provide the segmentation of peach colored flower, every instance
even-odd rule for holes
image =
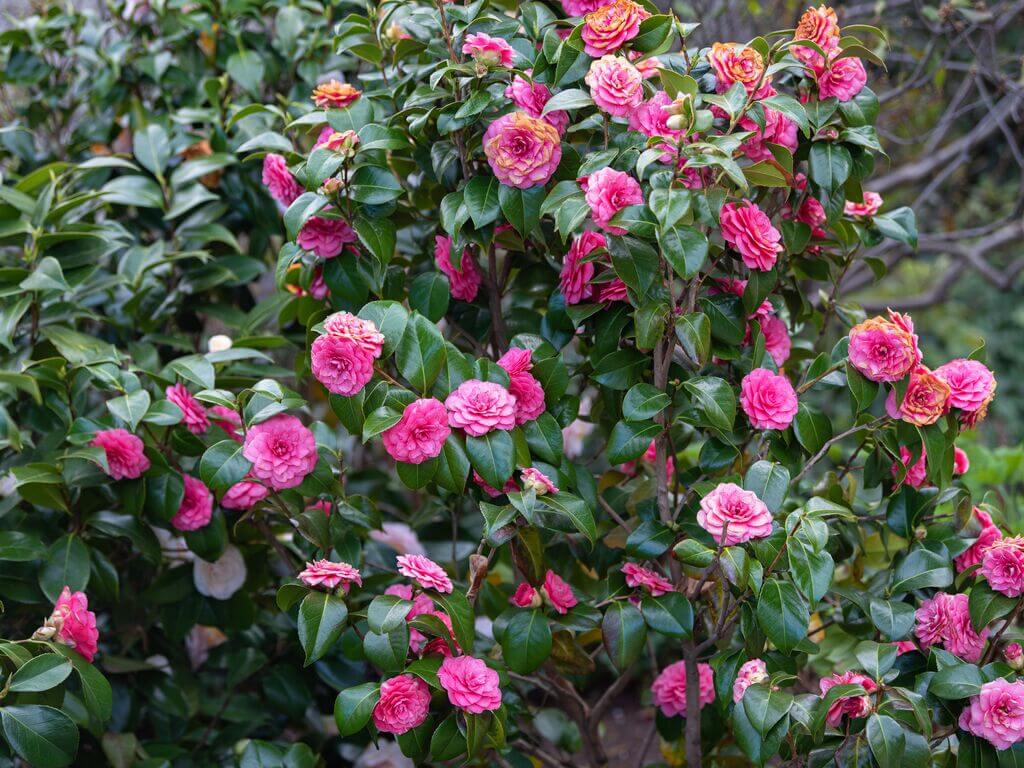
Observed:
[[[448,411],[448,422],[450,426],[462,429],[470,436],[481,436],[493,430],[511,430],[515,425],[516,399],[500,384],[472,379],[464,382],[446,398],[445,405]]]
[[[727,203],[721,208],[720,221],[723,239],[740,254],[744,263],[748,268],[763,271],[770,271],[775,264],[779,253],[783,251],[781,232],[773,227],[769,217],[760,207],[745,198],[741,203]]]
[[[1024,740],[1024,682],[1019,681],[1011,682],[1000,678],[994,681],[983,684],[978,695],[971,698],[968,704],[961,712],[958,723],[961,729],[986,740],[998,751],[1003,751]]]
[[[980,361],[959,358],[951,361],[934,370],[934,375],[950,387],[949,406],[968,412],[975,412],[987,406],[993,398],[996,388],[996,381],[991,371]]]
[[[760,99],[768,95],[771,90],[771,76],[764,75],[765,67],[761,54],[751,47],[742,47],[735,43],[714,43],[708,55],[708,61],[716,76],[716,90],[720,93],[726,92],[735,83],[740,82],[749,94],[756,89],[755,98]]]
[[[453,589],[453,584],[442,567],[426,556],[411,554],[407,554],[396,557],[397,569],[401,574],[415,581],[424,589],[433,589],[442,593],[451,593]]]
[[[303,193],[303,189],[288,169],[287,162],[283,156],[273,153],[268,153],[264,159],[262,173],[262,182],[272,197],[280,204],[286,208]]]
[[[600,228],[613,235],[622,235],[626,233],[624,229],[608,224],[617,212],[626,207],[643,203],[643,194],[637,180],[625,172],[606,167],[578,179],[591,213],[592,219]]]
[[[343,585],[343,590],[347,593],[353,583],[362,587],[362,580],[360,572],[356,568],[345,562],[334,562],[324,559],[306,563],[306,568],[298,574],[298,579],[310,587],[322,586],[332,591],[339,586]]]
[[[550,122],[532,117],[523,112],[512,112],[498,118],[490,124],[484,134],[483,141],[484,153],[493,172],[502,184],[523,189],[545,184],[555,172],[561,159],[562,152],[559,134]]]
[[[515,398],[515,422],[517,426],[536,419],[546,410],[544,390],[531,372],[533,366],[531,349],[511,348],[496,363],[510,375],[509,393]]]
[[[513,48],[506,40],[481,33],[471,33],[466,35],[462,50],[462,54],[485,66],[510,68],[513,66],[515,53]]]
[[[817,44],[826,54],[830,55],[837,51],[839,45],[840,31],[836,14],[831,8],[822,5],[817,8],[810,7],[802,16],[796,28],[793,40],[808,40]],[[820,71],[823,63],[822,56],[818,51],[806,46],[794,46],[789,49],[797,59],[803,62],[816,71]]]
[[[106,457],[108,469],[104,471],[114,480],[135,479],[150,468],[150,461],[144,452],[144,443],[140,438],[124,429],[117,428],[98,431],[89,446],[102,448]]]
[[[438,671],[438,679],[442,688],[447,692],[450,704],[473,714],[496,710],[501,706],[501,694],[497,672],[486,665],[483,660],[464,655],[446,658],[442,663]]]
[[[398,461],[411,464],[420,464],[439,455],[451,430],[447,421],[447,412],[443,403],[433,398],[421,398],[410,403],[405,409],[400,420],[393,426],[383,432],[381,437],[385,449],[391,457]]]
[[[637,68],[625,59],[607,55],[593,61],[584,79],[594,101],[599,108],[610,115],[621,117],[626,116],[643,101],[643,77]]]
[[[686,691],[686,665],[684,661],[679,661],[663,669],[652,684],[652,703],[659,708],[665,717],[687,716]],[[710,665],[706,663],[698,663],[699,703],[701,709],[715,700],[714,674]]]
[[[178,383],[168,387],[165,391],[166,398],[183,412],[183,423],[188,430],[194,434],[202,434],[209,428],[209,420],[204,407],[200,404],[183,384]]]
[[[621,566],[621,571],[624,575],[627,586],[634,588],[644,588],[651,596],[655,597],[675,591],[672,583],[668,580],[654,571],[643,567],[635,563],[627,562]]]
[[[849,333],[848,357],[851,365],[869,380],[877,382],[890,382],[899,381],[911,372],[921,359],[912,325],[908,328],[903,324],[877,316],[854,326]]]
[[[381,685],[379,698],[372,711],[373,722],[378,731],[385,733],[403,734],[419,726],[427,719],[431,698],[430,690],[423,680],[411,674],[402,674],[384,681]]]
[[[506,89],[504,95],[508,98],[520,109],[532,118],[540,119],[552,125],[560,135],[564,133],[569,123],[569,114],[563,110],[554,110],[544,115],[543,110],[552,95],[548,87],[540,83],[528,80],[517,74]]]
[[[697,515],[697,523],[708,532],[717,543],[727,546],[738,544],[754,539],[765,538],[771,534],[773,522],[771,514],[767,507],[753,491],[747,491],[733,483],[721,483],[702,498]]]
[[[576,606],[578,602],[568,583],[551,570],[548,570],[545,575],[543,590],[549,602],[557,613],[564,615],[572,608]]]
[[[869,696],[846,695],[835,700],[829,708],[826,718],[827,725],[834,728],[839,726],[844,717],[855,718],[865,717],[872,712],[872,702]],[[849,671],[835,674],[829,677],[820,679],[819,687],[823,696],[833,687],[837,685],[857,684],[862,686],[868,695],[877,689],[876,682],[861,672]]]
[[[78,591],[73,592],[66,585],[59,596],[52,613],[45,625],[56,630],[56,640],[74,649],[88,661],[92,662],[97,652],[99,634],[96,624],[96,615],[88,609],[88,599],[84,592]]]
[[[992,589],[1008,597],[1019,597],[1024,594],[1024,537],[1017,536],[1000,538],[994,541],[983,551],[980,572],[985,578]]]
[[[204,483],[191,475],[183,474],[184,490],[182,500],[178,510],[171,520],[171,525],[175,528],[182,531],[190,531],[200,529],[208,524],[212,515],[213,495]]]
[[[282,413],[251,427],[246,434],[242,455],[253,464],[251,474],[276,491],[298,486],[315,467],[318,457],[315,439],[312,432],[301,423],[296,417]]]
[[[472,303],[476,296],[481,282],[481,276],[469,246],[463,250],[460,266],[456,268],[451,259],[452,238],[442,235],[435,235],[435,262],[437,266],[449,279],[450,291],[452,298]]]
[[[891,391],[887,399],[886,408],[888,415],[893,418],[899,418],[906,422],[919,426],[924,426],[935,423],[947,409],[950,392],[950,387],[923,365],[919,365],[911,374],[909,384],[901,402],[897,406],[895,390]]]
[[[594,289],[591,284],[595,271],[595,263],[584,259],[594,250],[607,247],[604,235],[593,231],[587,230],[573,240],[563,262],[559,284],[567,305],[577,304],[592,298]]]
[[[747,689],[752,685],[764,682],[768,679],[767,667],[764,661],[758,658],[746,661],[739,670],[733,686],[733,699],[734,703],[738,703],[743,697]]]
[[[854,201],[846,201],[844,205],[844,213],[849,216],[865,217],[872,217],[879,211],[883,201],[882,197],[878,193],[870,191],[863,191],[862,202],[858,203]]]
[[[766,369],[759,368],[752,371],[744,377],[741,383],[740,403],[752,426],[758,429],[786,429],[792,422],[798,410],[797,396],[787,377],[782,374],[774,374]]]
[[[632,0],[613,0],[609,3],[586,15],[582,31],[586,54],[595,58],[614,53],[629,41],[636,37],[640,29],[640,23],[651,15],[647,11]]]
[[[314,89],[312,96],[315,106],[321,109],[342,109],[349,106],[361,97],[361,92],[348,83],[341,83],[334,78],[327,82],[319,85]]]

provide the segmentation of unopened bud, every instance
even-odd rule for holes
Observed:
[[[360,141],[358,136],[354,130],[346,130],[339,132],[333,132],[321,146],[350,158],[354,156]]]
[[[671,115],[680,115],[692,110],[692,103],[693,99],[690,94],[681,93],[671,103],[662,107],[665,112]]]
[[[666,124],[669,129],[683,131],[688,127],[689,121],[685,119],[682,115],[673,114],[667,119]]]
[[[410,39],[411,36],[397,23],[392,23],[385,32],[385,39],[390,43],[394,44],[403,39]]]
[[[341,191],[343,184],[341,179],[336,177],[331,177],[324,181],[320,188],[320,193],[326,196],[331,196]]]
[[[218,334],[211,337],[208,342],[208,352],[216,352],[225,351],[231,348],[233,343],[231,338],[229,336],[222,334]]]
[[[1006,646],[1003,652],[1004,658],[1008,665],[1016,671],[1021,672],[1024,668],[1024,650],[1019,643],[1014,642]]]

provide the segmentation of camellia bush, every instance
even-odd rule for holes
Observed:
[[[876,245],[886,239],[915,244],[915,216],[871,192],[870,173],[884,154],[873,126],[879,107],[864,68],[885,40],[871,27],[840,28],[831,8],[808,8],[796,28],[703,49],[689,42],[695,28],[645,0],[441,3],[385,2],[377,6],[131,4],[115,24],[161,42],[140,53],[137,87],[94,93],[83,79],[56,121],[107,110],[104,135],[51,158],[44,105],[3,137],[11,154],[0,196],[0,418],[3,440],[0,512],[0,728],[9,765],[478,766],[762,765],[1001,766],[1024,762],[1024,660],[1017,621],[1024,603],[1024,541],[1000,528],[1000,510],[966,490],[969,458],[956,441],[984,420],[997,386],[980,348],[968,359],[927,359],[907,314],[868,317],[839,291],[847,271]],[[86,50],[68,39],[95,22],[56,13],[4,34],[8,78],[34,100]]]

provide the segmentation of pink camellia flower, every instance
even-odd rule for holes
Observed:
[[[652,703],[659,708],[666,717],[687,716],[686,693],[686,666],[684,661],[679,661],[663,669],[652,684]],[[706,663],[698,663],[699,703],[701,709],[715,700],[714,674],[710,665]]]
[[[627,586],[634,588],[644,588],[653,598],[675,591],[672,583],[654,571],[643,567],[635,563],[627,562],[620,569],[624,575]]]
[[[447,692],[449,700],[452,705],[472,714],[477,714],[498,709],[501,705],[501,696],[498,673],[486,665],[484,661],[470,656],[463,655],[446,658],[442,663],[438,671],[438,680],[443,689]]]
[[[514,492],[520,490],[515,481],[511,478],[507,480],[502,490],[496,489],[489,485],[477,471],[473,470],[471,475],[474,482],[492,498],[495,498],[504,494]]]
[[[983,550],[980,571],[992,589],[1008,597],[1018,597],[1024,594],[1024,536],[998,538]]]
[[[435,264],[449,280],[451,296],[456,299],[472,303],[476,296],[481,282],[481,276],[471,252],[467,246],[463,251],[460,265],[457,267],[452,263],[451,254],[452,239],[439,234],[435,238]]]
[[[373,722],[379,732],[401,735],[421,725],[428,716],[431,697],[429,688],[423,680],[411,674],[402,674],[384,681],[380,688],[380,697],[372,711]]]
[[[543,110],[552,95],[549,89],[541,83],[531,81],[517,74],[506,88],[504,95],[509,99],[520,109],[532,118],[541,119],[552,125],[560,135],[564,133],[569,124],[569,114],[563,110],[554,110],[544,115]]]
[[[869,191],[864,191],[863,194],[862,202],[858,203],[854,201],[846,201],[844,205],[844,213],[849,216],[866,217],[872,217],[878,212],[883,202],[882,196],[875,192]]]
[[[773,156],[767,144],[771,143],[787,147],[792,153],[797,147],[797,125],[779,111],[766,107],[764,109],[765,125],[764,130],[751,118],[745,116],[739,120],[739,127],[745,131],[751,131],[755,133],[741,145],[741,150],[753,161],[771,160]]]
[[[926,367],[919,364],[911,374],[909,384],[901,402],[897,406],[895,389],[891,391],[886,402],[886,409],[889,416],[919,426],[934,424],[946,411],[951,388]]]
[[[222,429],[229,437],[237,442],[242,442],[243,437],[240,431],[242,424],[241,418],[237,411],[225,406],[218,405],[211,407],[208,411],[208,416],[209,420]]]
[[[764,62],[761,54],[751,47],[741,47],[735,43],[714,43],[708,55],[708,61],[716,76],[716,89],[718,93],[724,93],[736,82],[741,83],[748,93],[756,91],[754,98],[761,99],[771,93],[771,75],[764,75]]]
[[[677,142],[685,136],[684,132],[669,127],[668,122],[669,114],[665,108],[672,104],[672,100],[665,91],[658,91],[653,97],[643,102],[634,110],[629,113],[629,127],[633,130],[639,131],[648,137],[666,137]],[[667,142],[659,146],[665,151],[661,158],[661,162],[672,163],[676,158],[678,153],[676,146]]]
[[[334,129],[328,126],[321,133],[315,148],[323,148],[346,155],[346,156],[353,157],[360,142],[358,135],[354,130],[335,131]]]
[[[473,379],[464,382],[446,398],[445,405],[448,411],[448,422],[450,426],[462,429],[470,436],[481,436],[493,430],[510,430],[515,426],[516,398],[500,384]]]
[[[770,271],[776,263],[778,253],[783,250],[781,233],[773,227],[767,214],[756,205],[748,200],[744,200],[740,203],[727,203],[721,208],[720,223],[724,240],[740,254],[744,263],[748,268],[763,271]]]
[[[792,422],[798,410],[797,396],[787,377],[782,374],[775,374],[766,369],[757,368],[753,370],[742,379],[741,386],[740,403],[752,426],[758,429],[786,429]]]
[[[376,359],[380,357],[385,339],[376,326],[372,321],[362,319],[348,312],[336,312],[327,317],[323,323],[324,333],[351,341],[365,353]]]
[[[867,716],[872,710],[872,704],[869,696],[850,695],[841,697],[830,706],[826,718],[827,725],[831,727],[838,727],[844,717],[859,718]],[[877,685],[874,680],[860,672],[850,671],[834,674],[830,677],[821,679],[819,685],[823,696],[835,685],[860,684],[869,695],[877,689]]]
[[[850,364],[869,380],[877,382],[892,382],[900,380],[910,373],[920,361],[921,357],[912,325],[907,329],[903,324],[895,322],[891,312],[890,319],[877,316],[856,325],[850,330],[848,352]]]
[[[772,517],[767,507],[753,491],[748,491],[732,483],[722,483],[702,498],[697,516],[697,520],[700,526],[710,533],[713,539],[720,544],[730,546],[751,540],[770,536],[772,529]]]
[[[349,83],[342,83],[334,78],[327,82],[319,84],[314,90],[312,96],[316,107],[323,109],[344,109],[360,98],[361,92]]]
[[[970,460],[966,453],[961,448],[954,446],[954,458],[953,475],[963,475],[969,470],[970,464]]]
[[[606,167],[578,179],[591,213],[593,221],[602,229],[614,235],[624,235],[625,229],[608,225],[610,221],[618,211],[629,206],[643,204],[643,194],[639,183],[627,173]]]
[[[924,649],[934,645],[942,645],[945,649],[969,662],[974,663],[980,659],[988,634],[987,628],[980,633],[975,632],[971,623],[968,606],[968,595],[961,593],[954,594],[938,593],[933,597],[924,601],[915,613],[916,620],[915,633]]]
[[[98,649],[98,633],[95,614],[88,609],[88,599],[83,591],[72,592],[69,586],[65,586],[59,596],[52,613],[44,626],[53,628],[56,632],[55,636],[58,641],[72,648],[85,658],[87,662],[92,662]]]
[[[278,203],[286,208],[304,192],[302,188],[288,169],[287,162],[283,156],[273,153],[269,153],[264,158],[262,174],[262,182],[269,193]]]
[[[493,172],[502,184],[523,189],[545,184],[555,172],[561,159],[562,153],[559,133],[552,124],[544,120],[532,117],[524,112],[512,112],[498,118],[489,125],[483,137],[484,153]]]
[[[190,531],[199,529],[207,525],[211,519],[213,506],[213,496],[208,487],[197,478],[190,475],[183,475],[184,489],[183,497],[178,510],[171,520],[171,525],[179,531]]]
[[[774,315],[758,316],[754,321],[760,328],[765,340],[765,348],[769,355],[777,366],[781,366],[788,360],[791,350],[791,341],[787,327],[781,319]]]
[[[900,460],[892,464],[890,470],[894,479],[898,477],[902,468],[906,468],[904,483],[913,488],[919,488],[925,483],[927,470],[926,456],[923,450],[916,461],[911,465],[912,454],[906,446],[900,446]]]
[[[461,648],[455,638],[451,620],[449,616],[442,611],[432,610],[426,613],[434,616],[440,620],[447,630],[447,637],[435,637],[426,642],[422,649],[422,655],[437,655],[448,657],[461,653]]]
[[[1003,650],[1003,657],[1007,664],[1016,671],[1021,672],[1024,668],[1024,650],[1020,643],[1014,642],[1007,645]]]
[[[511,348],[496,363],[509,374],[510,380],[508,391],[516,399],[515,410],[515,424],[521,425],[537,418],[546,408],[544,391],[537,379],[530,372],[533,366],[531,349]]]
[[[183,423],[188,430],[194,434],[202,434],[209,428],[209,421],[205,409],[194,397],[182,383],[176,383],[165,390],[165,397],[183,412]]]
[[[373,540],[387,546],[401,554],[410,554],[425,555],[426,552],[415,531],[408,524],[392,521],[387,521],[382,524],[381,530],[370,530],[369,537]]]
[[[867,80],[866,72],[862,61],[856,57],[837,58],[833,57],[830,61],[828,67],[817,75],[819,98],[823,100],[834,96],[841,102],[848,102],[857,96],[866,84]]]
[[[347,593],[353,583],[362,587],[362,580],[360,572],[356,568],[345,562],[334,562],[324,559],[306,563],[306,568],[298,574],[298,579],[310,587],[322,586],[332,591],[339,586],[343,585],[343,590]]]
[[[935,370],[934,375],[950,387],[949,406],[968,412],[974,412],[986,407],[993,398],[997,384],[992,372],[980,361],[959,358],[946,363]]]
[[[1024,739],[1024,682],[1018,681],[1010,682],[1001,678],[983,684],[978,695],[971,698],[968,704],[961,712],[958,723],[960,729],[986,740],[998,751],[1007,750]]]
[[[144,443],[140,438],[124,429],[116,428],[97,432],[89,445],[102,448],[105,454],[108,467],[107,474],[115,480],[128,479],[135,479],[150,468],[150,461],[144,452]]]
[[[643,79],[649,80],[660,75],[658,69],[662,67],[662,61],[657,57],[653,56],[649,56],[642,58],[645,54],[639,51],[629,51],[627,55],[628,59],[634,64],[641,73]]]
[[[410,403],[405,409],[400,420],[393,426],[384,431],[381,436],[384,447],[388,454],[397,461],[412,464],[420,464],[439,455],[447,438],[451,432],[448,422],[447,412],[443,403],[433,398],[421,398]]]
[[[562,0],[562,6],[568,16],[573,17],[580,17],[597,10],[607,3],[609,0]]]
[[[312,432],[295,417],[287,414],[279,414],[263,422],[253,426],[247,431],[242,455],[253,464],[251,474],[274,490],[282,490],[300,485],[306,475],[313,471],[318,459],[316,442]]]
[[[640,23],[651,15],[647,11],[632,0],[613,0],[609,3],[588,14],[584,19],[582,34],[586,54],[595,58],[614,53],[629,41],[636,37],[640,29]]]
[[[327,259],[338,256],[342,251],[345,244],[355,242],[357,237],[354,231],[344,219],[315,216],[305,222],[296,239],[296,243],[302,248],[313,253],[320,258]]]
[[[894,643],[896,650],[897,657],[907,653],[917,651],[917,647],[913,641],[898,641]]]
[[[957,571],[961,572],[973,566],[981,563],[985,552],[991,545],[1002,537],[1002,532],[994,523],[989,513],[977,507],[973,507],[973,516],[980,528],[977,538],[972,545],[955,559]]]
[[[591,282],[595,273],[595,262],[584,260],[591,252],[599,248],[605,248],[607,244],[604,236],[600,233],[588,230],[573,240],[563,262],[559,284],[567,306],[592,299],[594,288]]]
[[[746,661],[740,668],[733,686],[733,699],[734,703],[738,703],[743,697],[747,689],[752,685],[760,683],[768,680],[767,668],[765,662],[758,658]]]
[[[628,290],[626,284],[619,278],[617,277],[609,282],[601,284],[597,298],[600,303],[619,301],[628,301]],[[610,228],[608,232],[613,232]]]
[[[255,479],[244,479],[229,487],[221,497],[220,504],[224,509],[242,510],[249,509],[269,495],[269,490]]]
[[[442,593],[451,593],[453,589],[453,584],[441,566],[426,556],[413,554],[399,555],[396,560],[399,573],[415,581],[424,589],[433,589]]]
[[[359,393],[373,378],[374,368],[373,364],[374,358],[367,354],[350,340],[337,336],[326,334],[317,337],[310,348],[311,370],[314,376],[326,389],[332,393],[344,396],[352,396]]]
[[[543,590],[549,602],[557,613],[564,615],[578,603],[569,584],[550,569],[545,574]]]
[[[638,69],[624,58],[607,55],[593,61],[584,80],[596,105],[609,115],[621,117],[626,116],[643,101],[643,78]]]
[[[512,68],[514,61],[515,51],[506,40],[481,33],[468,33],[465,38],[462,50],[463,55],[471,57],[475,61],[487,67],[497,67]]]
[[[546,475],[535,468],[532,467],[521,470],[521,479],[523,490],[532,489],[539,496],[549,494],[556,494],[560,491]]]
[[[840,30],[837,17],[835,11],[829,7],[822,5],[817,8],[811,7],[802,15],[794,33],[793,40],[808,40],[815,43],[826,52],[832,52],[839,44]],[[806,50],[814,51],[803,47],[798,47],[801,51]]]
[[[531,607],[535,608],[540,606],[540,597],[538,592],[527,582],[521,582],[518,586],[514,594],[509,600],[511,604],[521,608]]]

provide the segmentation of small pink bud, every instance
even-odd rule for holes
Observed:
[[[1024,670],[1024,650],[1019,643],[1014,642],[1006,646],[1003,652],[1005,661],[1016,671],[1020,671]]]

